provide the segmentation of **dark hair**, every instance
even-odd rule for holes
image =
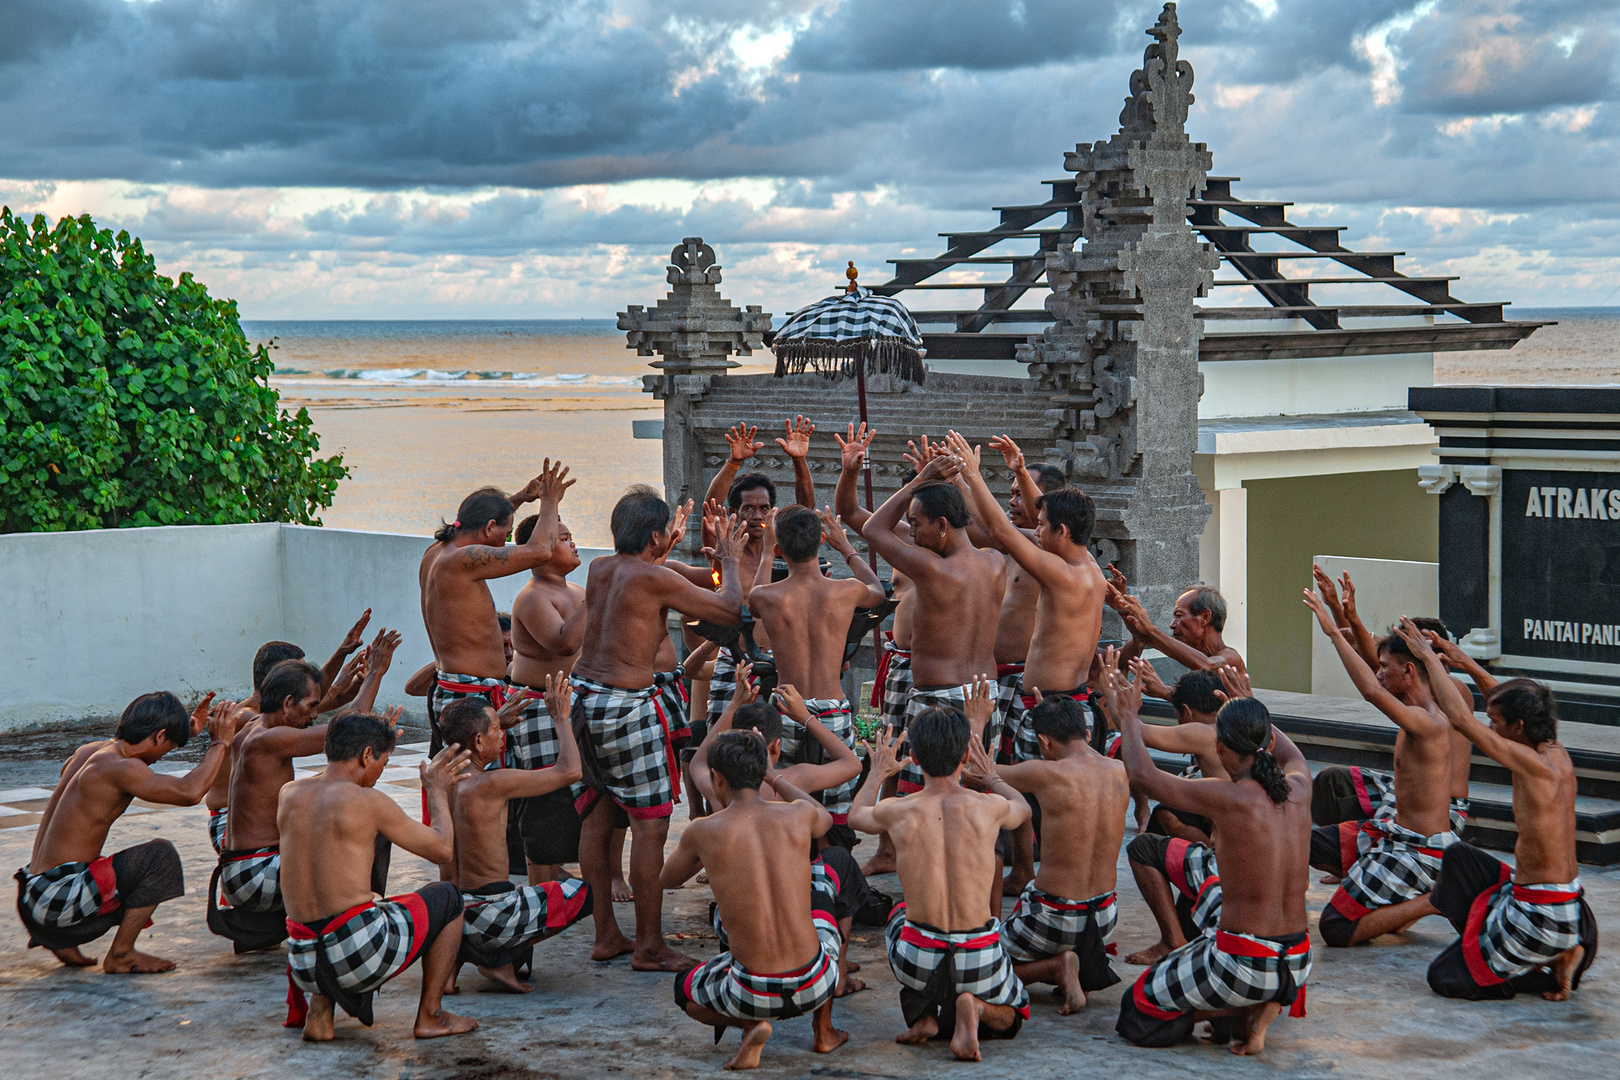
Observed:
[[[305,650],[294,644],[283,641],[270,641],[260,647],[253,662],[253,687],[255,692],[260,692],[265,678],[273,667],[284,660],[305,658]]]
[[[918,474],[916,470],[908,468],[900,477],[902,486],[908,484],[916,478]]]
[[[707,759],[710,770],[719,774],[735,790],[759,788],[764,779],[768,766],[768,756],[764,739],[758,733],[746,731],[727,731],[719,734],[709,748]]]
[[[489,714],[491,707],[489,700],[479,694],[452,701],[438,713],[438,726],[446,745],[454,744],[468,750],[477,736],[486,732],[493,721]]]
[[[287,701],[300,699],[306,695],[310,684],[319,692],[322,680],[322,670],[304,660],[290,659],[276,664],[265,677],[260,693],[260,712],[264,714],[274,713],[282,709]]]
[[[1212,586],[1204,585],[1196,585],[1184,591],[1183,595],[1189,595],[1188,608],[1194,615],[1206,612],[1210,613],[1210,626],[1217,632],[1223,631],[1227,617],[1227,604],[1222,594]]]
[[[1414,665],[1418,675],[1426,684],[1430,681],[1426,664],[1415,655],[1406,640],[1397,632],[1380,639],[1377,643],[1377,654],[1390,653],[1400,663]]]
[[[1092,498],[1078,488],[1063,487],[1043,494],[1037,502],[1036,509],[1045,511],[1049,525],[1054,529],[1066,525],[1072,542],[1083,547],[1090,543],[1095,522],[1095,507]]]
[[[1223,688],[1217,673],[1204,670],[1193,670],[1185,673],[1178,679],[1172,690],[1171,701],[1174,706],[1203,714],[1214,714],[1219,712],[1222,706],[1216,692]]]
[[[527,545],[539,520],[539,515],[534,513],[519,523],[515,532],[515,540],[518,545]]]
[[[654,488],[646,485],[634,485],[628,489],[615,505],[611,514],[610,525],[614,537],[615,551],[620,554],[639,555],[649,547],[655,534],[665,529],[670,522],[671,514],[669,506]]]
[[[1556,699],[1548,687],[1530,679],[1516,678],[1499,683],[1486,697],[1486,706],[1495,708],[1505,722],[1522,722],[1525,740],[1533,747],[1557,738],[1558,715]]]
[[[1219,742],[1241,757],[1254,756],[1249,776],[1260,784],[1273,803],[1282,804],[1289,798],[1289,789],[1285,774],[1269,749],[1272,738],[1271,716],[1266,706],[1255,698],[1233,698],[1222,707],[1217,717],[1217,737]]]
[[[1045,698],[1029,711],[1030,722],[1036,735],[1043,735],[1065,744],[1077,738],[1083,740],[1087,738],[1089,728],[1086,707],[1067,695],[1054,695]]]
[[[172,692],[160,691],[141,695],[132,701],[123,712],[114,737],[128,744],[138,744],[160,732],[165,734],[175,747],[184,747],[189,740],[191,728],[190,714]]]
[[[767,702],[757,700],[738,708],[734,715],[732,730],[745,731],[752,730],[757,732],[767,745],[781,738],[783,733],[783,727],[780,714],[776,708]]]
[[[1063,471],[1056,466],[1042,463],[1029,470],[1034,476],[1038,488],[1043,492],[1051,492],[1063,487],[1067,486],[1067,479]]]
[[[335,763],[359,759],[365,748],[370,747],[378,758],[394,750],[396,736],[394,726],[375,714],[350,712],[342,714],[326,726],[325,753],[329,762]]]
[[[962,494],[954,485],[946,483],[935,483],[919,489],[913,495],[913,500],[920,504],[923,515],[932,520],[943,518],[955,528],[965,528],[970,519]]]
[[[498,623],[503,633],[511,632],[512,626],[512,617],[510,612],[497,612],[497,617]]]
[[[514,515],[516,509],[504,492],[495,487],[483,487],[467,496],[459,506],[455,523],[441,523],[441,527],[434,533],[434,540],[441,542],[448,542],[461,533],[480,531],[491,522],[509,522]]]
[[[1437,617],[1412,617],[1411,621],[1419,631],[1431,631],[1437,633],[1442,639],[1451,640],[1451,634],[1443,621]],[[1391,633],[1395,633],[1395,628],[1391,627]]]
[[[906,730],[912,760],[928,775],[938,777],[950,776],[961,764],[971,736],[971,728],[965,714],[955,706],[936,706],[925,709],[908,722]]]
[[[777,495],[774,483],[764,473],[752,472],[739,475],[732,482],[726,498],[726,505],[731,512],[736,513],[741,506],[742,495],[747,491],[759,488],[765,489],[768,494],[770,506],[775,507],[777,503]]]
[[[776,525],[776,538],[785,558],[791,562],[803,562],[815,559],[821,546],[823,531],[823,522],[814,510],[796,505],[778,513]]]

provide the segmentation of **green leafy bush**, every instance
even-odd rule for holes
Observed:
[[[29,224],[0,206],[0,532],[279,521],[319,524],[317,512],[330,506],[346,470],[339,456],[315,458],[320,443],[306,410],[284,411],[268,381],[273,365],[265,346],[251,347],[241,329],[234,301],[213,299],[187,272],[176,281],[160,275],[138,239],[97,227],[89,216],[62,219],[52,228],[38,215]]]

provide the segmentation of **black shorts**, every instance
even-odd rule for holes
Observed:
[[[1167,850],[1172,838],[1166,836],[1143,833],[1134,838],[1126,847],[1129,861],[1152,869],[1169,880],[1167,865]],[[1190,942],[1200,936],[1202,932],[1192,918],[1193,900],[1172,887],[1178,921],[1184,938]]]

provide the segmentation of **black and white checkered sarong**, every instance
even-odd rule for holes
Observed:
[[[798,763],[822,764],[832,759],[826,750],[809,735],[805,727],[784,713],[781,717],[782,727],[780,766],[785,767]],[[805,699],[807,710],[853,751],[855,739],[852,708],[845,699]],[[833,816],[836,824],[845,824],[859,780],[858,775],[845,784],[813,794]]]
[[[1137,1045],[1162,1046],[1182,1041],[1191,1031],[1194,1011],[1209,1011],[1250,1006],[1273,1001],[1292,1006],[1291,1015],[1304,1016],[1305,988],[1312,962],[1308,932],[1277,939],[1211,929],[1146,969],[1122,1000],[1117,1031]]]
[[[886,930],[887,951],[892,972],[901,986],[902,1011],[907,1025],[913,1025],[937,1007],[942,1020],[953,1018],[956,995],[968,992],[987,1004],[1011,1006],[1021,1020],[1028,1017],[1029,996],[1002,944],[998,921],[993,918],[981,927],[966,931],[947,932],[906,919],[906,904],[902,902],[893,908]]]
[[[237,851],[227,850],[221,854],[220,906],[253,912],[265,912],[284,907],[279,885],[280,853],[276,846]]]
[[[934,689],[919,689],[913,686],[907,701],[904,724],[909,726],[911,719],[927,709],[938,706],[950,706],[965,711],[967,687],[959,685]],[[921,768],[908,760],[902,768],[898,778],[898,791],[902,794],[909,794],[921,790],[927,779]],[[996,746],[999,740],[999,732],[992,733],[988,728],[986,733],[990,738],[989,746]],[[993,713],[989,726],[994,726],[997,718]]]
[[[502,763],[504,767],[531,770],[553,766],[561,752],[555,722],[546,709],[542,691],[514,686],[511,692],[528,695],[518,722],[506,731],[506,752]]]
[[[69,929],[100,914],[111,913],[120,907],[111,857],[107,856],[90,863],[69,862],[34,875],[25,875],[18,901],[37,925],[53,929]]]
[[[1353,923],[1374,908],[1388,906],[1418,897],[1432,891],[1438,875],[1444,848],[1459,840],[1454,832],[1448,831],[1426,837],[1395,823],[1393,818],[1380,817],[1361,823],[1361,831],[1369,835],[1371,843],[1348,870],[1329,903],[1338,914]]]
[[[228,808],[223,807],[209,811],[208,831],[211,845],[217,854],[223,853],[227,829],[228,815]]]
[[[1207,934],[1218,926],[1222,905],[1222,892],[1218,867],[1213,849],[1209,845],[1170,838],[1165,851],[1166,875],[1171,885],[1191,903],[1190,917],[1194,926]]]
[[[906,718],[906,709],[912,686],[911,651],[899,650],[891,642],[885,644],[885,660],[883,685],[877,689],[881,696],[880,711],[883,719],[891,729],[904,729]]]
[[[591,895],[588,884],[579,878],[517,887],[505,880],[463,894],[463,939],[484,950],[516,949],[539,942],[564,930],[589,914],[591,910]]]
[[[609,795],[633,817],[650,818],[670,816],[675,795],[672,778],[679,773],[671,740],[672,728],[657,685],[633,690],[615,687],[575,675],[570,677],[574,690],[572,724],[589,764],[585,780],[574,786],[576,811],[584,818],[601,794]]]
[[[1117,922],[1116,893],[1112,891],[1081,901],[1069,900],[1038,889],[1032,880],[1025,888],[1014,909],[1001,926],[1001,936],[1006,953],[1016,962],[1031,962],[1053,957],[1064,951],[1074,952],[1080,960],[1080,977],[1082,987],[1087,993],[1119,982],[1108,961],[1107,943],[1112,936]]]

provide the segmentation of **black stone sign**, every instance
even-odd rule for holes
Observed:
[[[1620,474],[1506,469],[1502,473],[1501,644],[1503,654],[1620,665]]]

